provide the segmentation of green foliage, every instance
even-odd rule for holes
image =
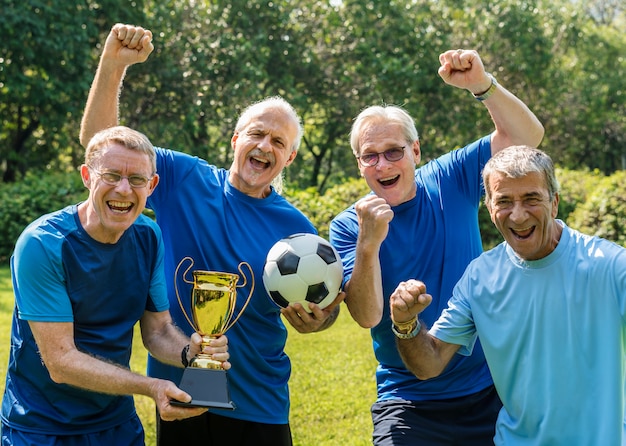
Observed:
[[[153,30],[155,50],[146,63],[130,67],[122,92],[120,116],[122,123],[146,133],[157,144],[200,156],[219,166],[228,166],[232,160],[230,140],[237,115],[246,105],[270,95],[283,95],[302,114],[306,134],[299,155],[285,174],[287,182],[302,190],[312,186],[320,193],[359,174],[347,141],[352,120],[364,106],[386,102],[403,105],[414,117],[421,135],[424,162],[494,130],[487,110],[466,92],[445,85],[437,74],[439,53],[452,48],[473,48],[479,50],[486,68],[494,73],[501,84],[521,98],[534,110],[547,129],[543,146],[560,165],[577,170],[583,165],[607,174],[626,166],[626,97],[623,80],[626,75],[624,9],[615,2],[554,0],[442,1],[352,0],[335,1],[320,0],[259,2],[250,0],[180,0],[119,2],[115,0],[34,0],[27,2],[2,0],[0,67],[0,170],[4,182],[16,181],[29,169],[53,168],[66,171],[78,166],[81,152],[77,139],[80,117],[106,34],[115,22],[135,23]]]
[[[588,195],[586,201],[581,203],[570,215],[571,226],[585,233],[608,239],[626,247],[626,199],[626,171],[620,171],[599,180],[596,186]]]
[[[308,217],[317,229],[321,237],[328,239],[329,224],[334,217],[362,197],[371,191],[363,179],[350,179],[342,184],[334,186],[321,195],[313,188],[299,191],[291,189],[285,190],[285,197]]]
[[[597,186],[603,176],[598,170],[590,171],[588,169],[578,170],[573,170],[565,168],[557,167],[555,173],[560,185],[560,199],[558,213],[558,217],[569,224],[570,216],[577,207],[582,206],[586,203],[589,195]]]
[[[20,178],[26,171],[52,167],[66,170],[78,164],[81,151],[77,144],[79,123],[87,92],[93,78],[92,57],[105,12],[118,20],[132,20],[138,16],[127,13],[140,10],[125,7],[115,0],[82,0],[78,1],[46,0],[2,0],[2,19],[0,23],[0,34],[3,38],[0,50],[0,176],[4,182],[11,182]],[[136,7],[140,7],[143,2],[137,0]]]
[[[80,176],[77,172],[65,173],[40,173],[30,172],[22,181],[8,184],[0,184],[0,201],[2,205],[0,209],[0,263],[5,263],[11,255],[17,238],[27,225],[42,215],[81,201],[85,199],[88,193],[83,184]]]

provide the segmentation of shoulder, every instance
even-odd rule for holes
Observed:
[[[626,263],[626,249],[616,243],[598,236],[583,233],[564,224],[564,231],[568,231],[568,236],[571,241],[571,247],[577,251],[577,256],[592,259],[596,262],[601,262],[613,259],[617,257],[623,259]]]
[[[133,225],[135,229],[149,233],[154,233],[159,239],[161,236],[161,230],[158,224],[153,219],[148,216],[144,214],[140,214],[139,216]]]
[[[63,209],[41,216],[29,224],[20,235],[16,243],[16,248],[22,244],[28,243],[34,240],[49,244],[56,244],[63,241],[66,236],[77,229],[76,219],[77,205],[72,205]]]

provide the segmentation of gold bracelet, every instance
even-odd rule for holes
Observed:
[[[406,333],[411,332],[414,327],[414,326],[417,322],[417,317],[405,322],[393,322],[393,324],[398,331]]]
[[[421,324],[417,318],[410,321],[402,323],[397,324],[393,322],[391,326],[392,331],[397,338],[402,339],[411,339],[417,336],[421,329]],[[406,332],[404,331],[408,326],[409,328]]]

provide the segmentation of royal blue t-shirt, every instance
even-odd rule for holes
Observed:
[[[229,350],[232,367],[227,373],[231,398],[236,407],[234,411],[214,410],[221,415],[244,420],[270,424],[287,424],[289,416],[289,402],[288,381],[291,371],[290,361],[284,350],[288,331],[281,320],[280,309],[270,298],[263,285],[262,276],[267,253],[277,241],[295,233],[316,233],[315,228],[304,215],[273,190],[268,197],[261,199],[248,196],[233,187],[228,180],[229,172],[209,164],[204,160],[171,150],[157,149],[157,171],[160,177],[159,186],[148,199],[148,206],[154,210],[164,238],[166,274],[171,314],[176,324],[189,335],[194,331],[180,307],[179,297],[187,315],[190,316],[192,270],[206,270],[238,274],[239,278],[234,316],[242,315],[226,334],[229,340]],[[149,356],[148,373],[152,376],[164,378],[179,383],[184,369],[166,365]],[[250,302],[242,314],[241,309],[251,294]],[[253,274],[242,263],[250,264]]]
[[[163,249],[160,229],[151,219],[141,215],[116,244],[104,244],[92,239],[80,224],[76,204],[59,211],[41,217],[29,225],[19,237],[11,261],[13,284],[16,301],[12,324],[11,345],[4,398],[2,404],[2,421],[16,429],[34,433],[75,435],[102,431],[125,422],[136,415],[132,397],[104,394],[53,382],[39,355],[28,321],[73,323],[77,349],[129,368],[134,327],[145,311],[165,311],[168,307],[163,269]]]
[[[389,297],[401,281],[416,279],[423,281],[433,298],[432,303],[419,317],[430,327],[446,307],[454,286],[468,264],[483,251],[478,222],[478,208],[483,193],[481,171],[491,155],[490,135],[460,149],[454,150],[415,170],[416,197],[393,208],[394,216],[389,225],[388,235],[380,247],[380,259],[384,300],[382,321],[371,330],[374,352],[379,364],[376,372],[379,401],[396,398],[414,401],[450,399],[475,393],[493,384],[479,344],[471,356],[456,355],[441,376],[427,380],[418,380],[404,365],[397,349],[389,312]],[[330,228],[330,240],[342,257],[346,282],[351,278],[354,265],[359,227],[355,209],[353,205],[333,219]]]

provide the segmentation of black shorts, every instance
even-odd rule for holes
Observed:
[[[436,401],[422,401],[388,400],[377,402],[372,406],[372,418],[374,427],[373,444],[377,446],[455,446],[493,446],[496,420],[502,404],[493,386],[482,391],[465,397]]]
[[[162,421],[157,412],[157,446],[170,446],[191,445],[214,446],[293,446],[289,424],[268,424],[241,420],[222,416],[206,412],[200,416],[178,421]]]

